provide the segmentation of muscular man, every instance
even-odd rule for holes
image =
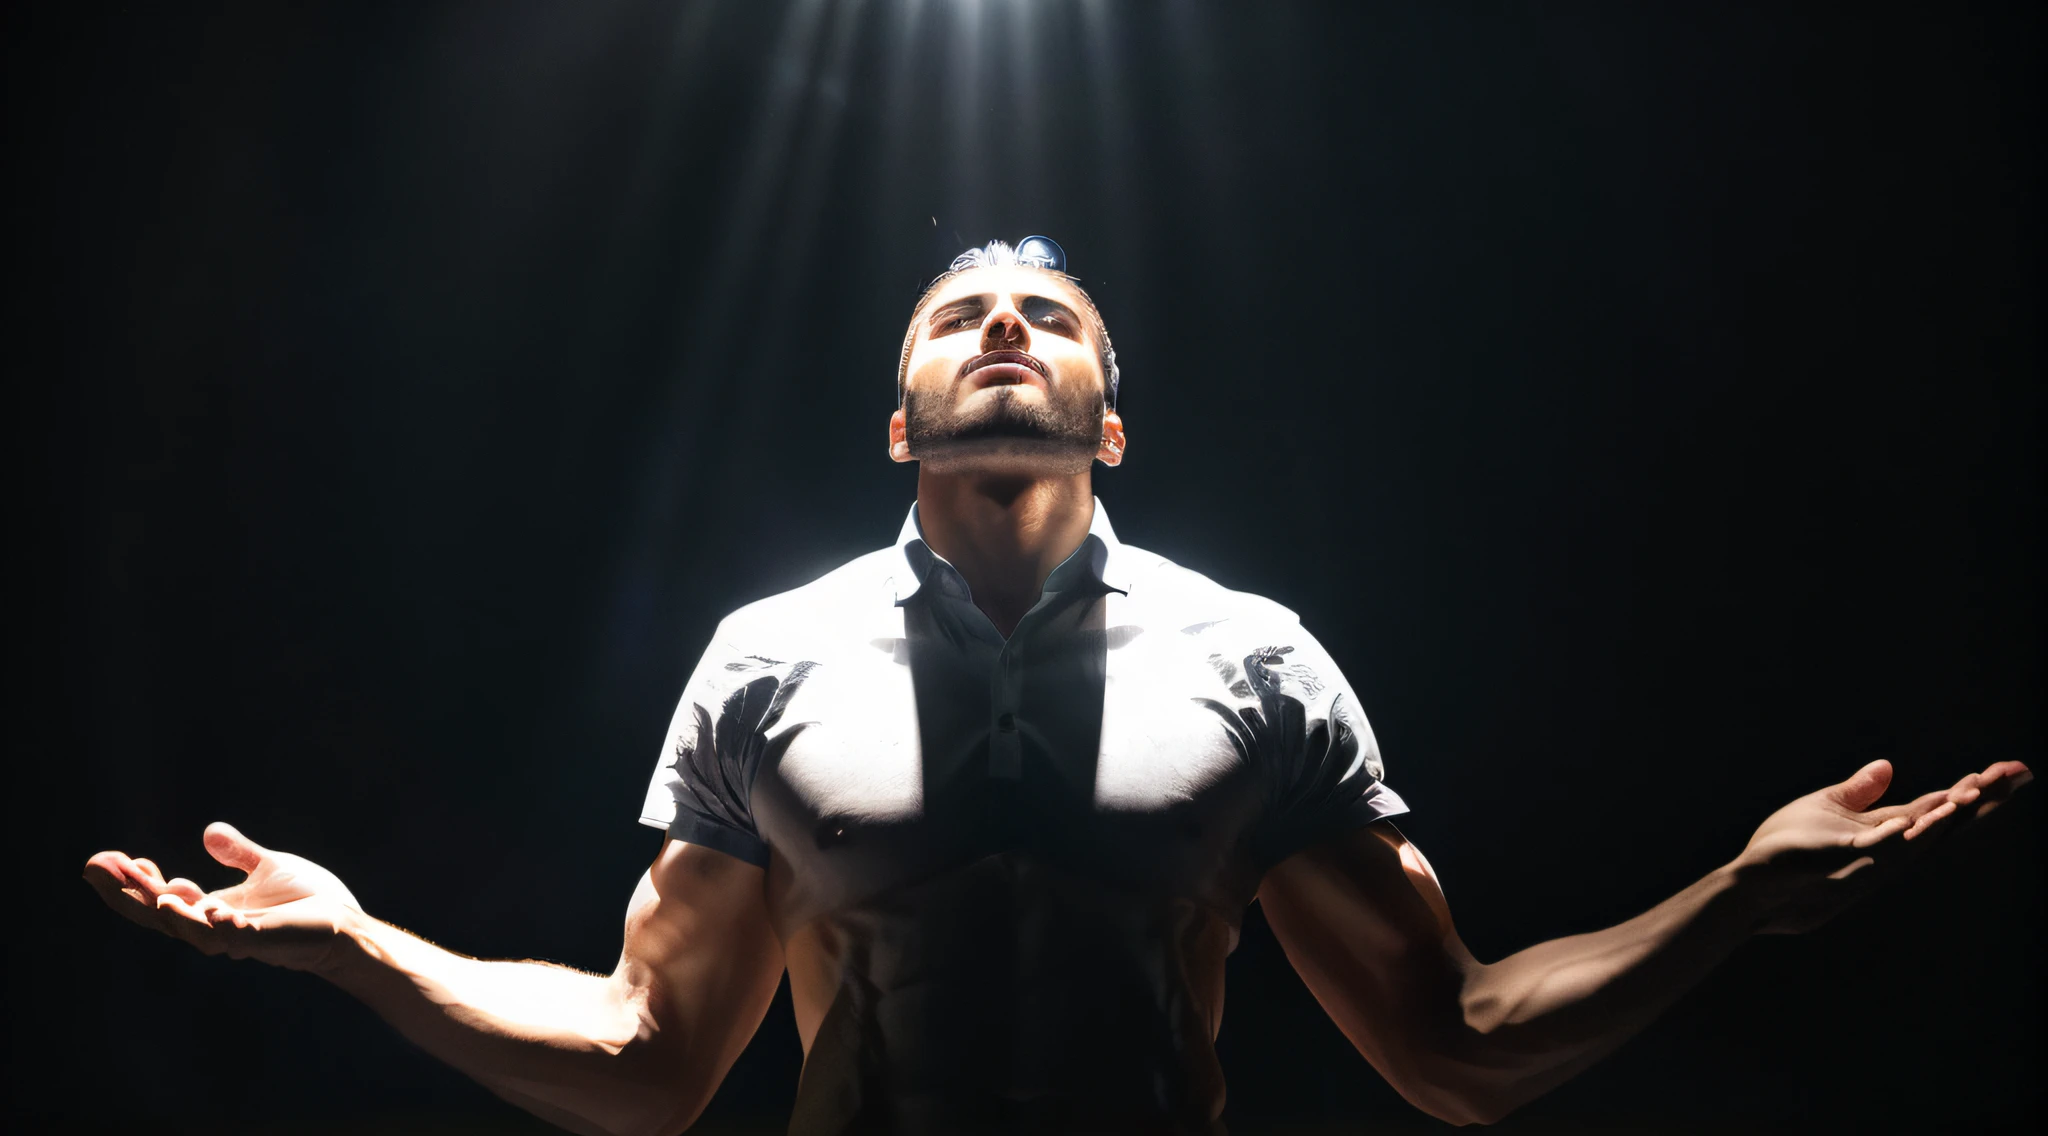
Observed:
[[[1344,675],[1291,612],[1119,541],[1091,487],[1091,465],[1124,459],[1115,356],[1100,316],[1049,240],[966,252],[916,303],[902,354],[889,456],[920,463],[917,498],[895,544],[726,617],[683,693],[640,818],[668,836],[629,904],[619,965],[602,977],[542,963],[468,959],[373,918],[332,873],[214,824],[205,847],[248,879],[212,894],[117,851],[92,857],[85,875],[118,912],[199,948],[313,972],[355,994],[414,1041],[513,1102],[579,1133],[670,1133],[690,1125],[756,1029],[785,970],[806,1055],[792,1132],[1220,1133],[1225,1084],[1212,1047],[1222,1017],[1224,964],[1246,905],[1257,898],[1293,966],[1357,1050],[1413,1104],[1452,1123],[1492,1121],[1585,1068],[1642,1026],[1749,935],[1815,927],[1967,815],[1984,813],[2031,777],[2019,762],[2002,762],[1913,801],[1879,808],[1892,771],[1880,760],[1775,812],[1728,864],[1631,921],[1481,963],[1463,947],[1428,861],[1389,821],[1407,807],[1387,785],[1372,731]]]

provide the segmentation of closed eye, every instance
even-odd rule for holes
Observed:
[[[1016,297],[1018,311],[1032,327],[1048,330],[1067,338],[1079,341],[1081,337],[1081,323],[1075,312],[1067,305],[1046,297],[1025,295]]]
[[[954,301],[935,310],[929,321],[929,334],[933,337],[948,335],[979,326],[988,309],[988,297],[974,296]]]

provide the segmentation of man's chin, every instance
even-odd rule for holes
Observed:
[[[927,439],[912,442],[911,456],[930,472],[948,474],[988,474],[1039,478],[1072,475],[1088,471],[1096,455],[1094,446],[1073,440],[1039,437],[987,436],[973,438]]]

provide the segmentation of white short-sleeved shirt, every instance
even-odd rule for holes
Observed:
[[[895,546],[858,558],[813,583],[744,607],[726,618],[686,686],[641,814],[642,822],[768,868],[772,915],[789,953],[792,980],[825,982],[830,1006],[811,1044],[792,1132],[1024,1130],[1218,1132],[1224,1090],[1213,1052],[1223,959],[1265,870],[1302,847],[1407,810],[1385,785],[1374,737],[1344,676],[1291,612],[1118,541],[1098,500],[1087,539],[1048,579],[1041,599],[1006,640],[971,600],[963,577],[923,542],[913,506]]]

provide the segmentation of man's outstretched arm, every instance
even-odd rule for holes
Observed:
[[[762,869],[710,849],[668,840],[629,903],[622,957],[611,976],[598,976],[541,962],[485,961],[454,954],[363,913],[352,894],[331,873],[300,857],[261,848],[224,823],[207,829],[206,848],[220,861],[250,874],[243,883],[208,894],[184,879],[165,880],[153,862],[104,851],[87,862],[86,877],[120,914],[214,954],[253,958],[318,974],[363,1000],[410,1039],[513,1103],[576,1132],[609,1134],[676,1133],[694,1120],[762,1019],[783,969],[782,949],[768,919]]]
[[[2004,762],[1904,805],[1872,808],[1891,780],[1890,764],[1875,761],[1844,782],[1798,799],[1767,819],[1738,858],[1643,914],[1606,930],[1541,943],[1489,965],[1476,961],[1457,936],[1443,893],[1421,852],[1384,821],[1297,854],[1268,872],[1258,898],[1291,963],[1348,1039],[1411,1103],[1451,1123],[1489,1123],[1580,1072],[1638,1031],[1752,933],[1808,930],[1860,897],[1947,827],[1989,810],[2032,777],[2020,762]]]

